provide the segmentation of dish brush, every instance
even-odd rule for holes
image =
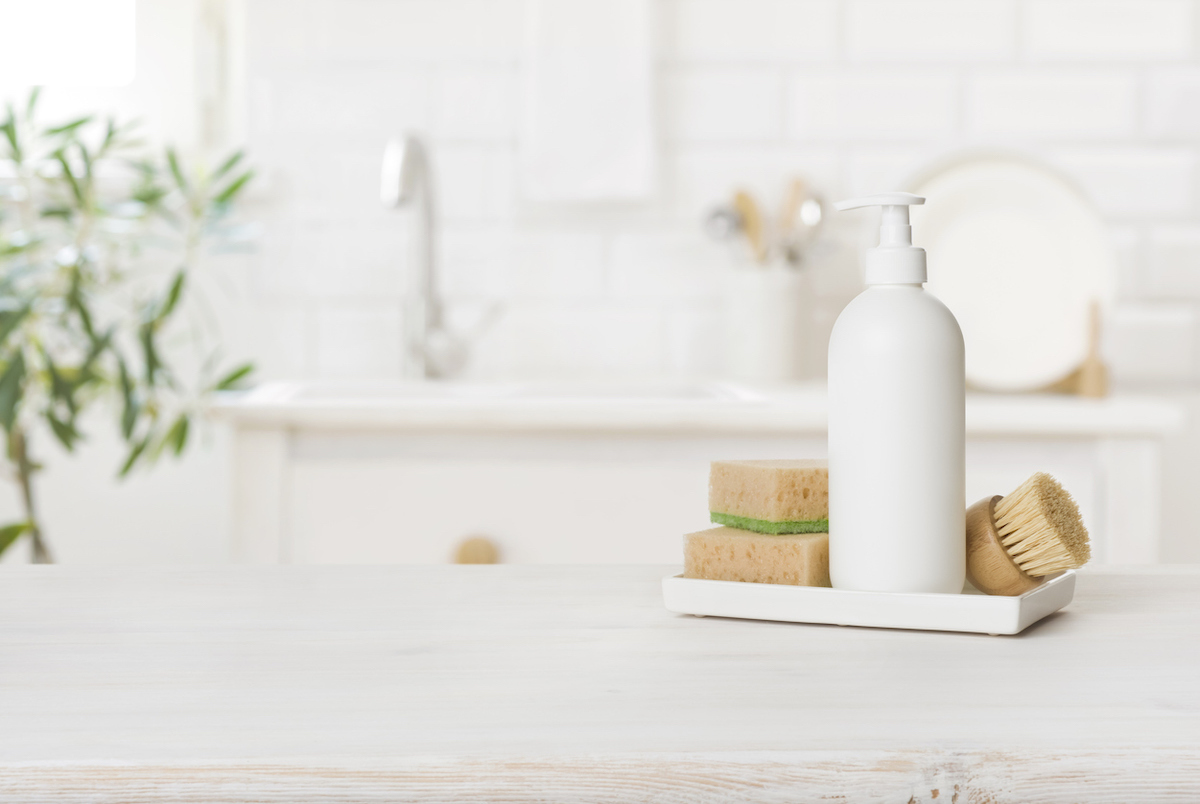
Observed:
[[[1047,576],[1082,566],[1090,557],[1089,537],[1075,502],[1067,491],[1050,475],[1037,472],[1009,495],[984,498],[968,508],[966,515],[967,576],[972,585],[986,594],[1012,596],[1024,594],[1042,583]]]

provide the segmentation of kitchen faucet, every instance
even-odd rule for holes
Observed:
[[[434,238],[435,222],[432,180],[426,146],[415,135],[389,140],[385,149],[382,166],[381,201],[385,207],[395,209],[410,205],[415,205],[413,224],[415,233],[413,255],[404,290],[401,372],[405,379],[422,379],[444,377],[457,371],[465,362],[465,346],[443,326],[435,276],[436,258]]]

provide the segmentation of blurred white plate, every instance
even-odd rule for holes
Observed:
[[[1089,307],[1093,299],[1108,309],[1116,290],[1116,258],[1102,220],[1082,193],[1058,173],[1031,161],[1005,154],[956,159],[928,173],[913,184],[912,191],[928,198],[925,207],[912,207],[914,242],[928,250],[929,288],[954,312],[963,330],[966,347],[966,378],[975,387],[1000,391],[1030,390],[1055,382],[1076,369],[1088,351]]]

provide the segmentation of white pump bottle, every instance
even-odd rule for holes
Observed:
[[[841,312],[832,332],[828,354],[830,575],[835,589],[887,592],[961,593],[965,577],[965,418],[964,343],[958,323],[949,309],[922,287],[927,278],[925,251],[912,245],[908,206],[925,203],[920,196],[895,192],[842,202],[836,209],[882,206],[880,245],[867,251],[865,270],[866,289]]]

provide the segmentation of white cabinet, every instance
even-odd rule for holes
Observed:
[[[541,419],[519,404],[507,413],[484,400],[457,406],[412,405],[408,421],[404,404],[367,410],[295,408],[257,408],[246,398],[224,402],[221,411],[235,422],[235,559],[250,562],[331,563],[445,563],[463,538],[485,535],[499,546],[502,561],[517,563],[678,563],[682,534],[707,526],[707,469],[713,458],[824,457],[823,394],[815,390],[759,404],[713,401],[707,420],[694,403],[673,418],[663,406],[599,404],[586,411],[547,407]],[[1181,422],[1181,412],[1160,402],[1115,399],[1103,401],[982,397],[968,401],[967,503],[986,495],[1007,493],[1036,470],[1053,473],[1076,498],[1094,538],[1097,562],[1144,563],[1158,560],[1159,441]]]
[[[288,557],[302,563],[446,562],[462,538],[481,534],[499,546],[502,561],[520,563],[673,563],[679,561],[683,533],[708,527],[707,476],[710,456],[738,455],[823,454],[824,444],[812,438],[760,443],[740,439],[518,435],[489,438],[455,435],[416,437],[378,434],[367,451],[359,438],[341,440],[298,438],[287,470]]]

